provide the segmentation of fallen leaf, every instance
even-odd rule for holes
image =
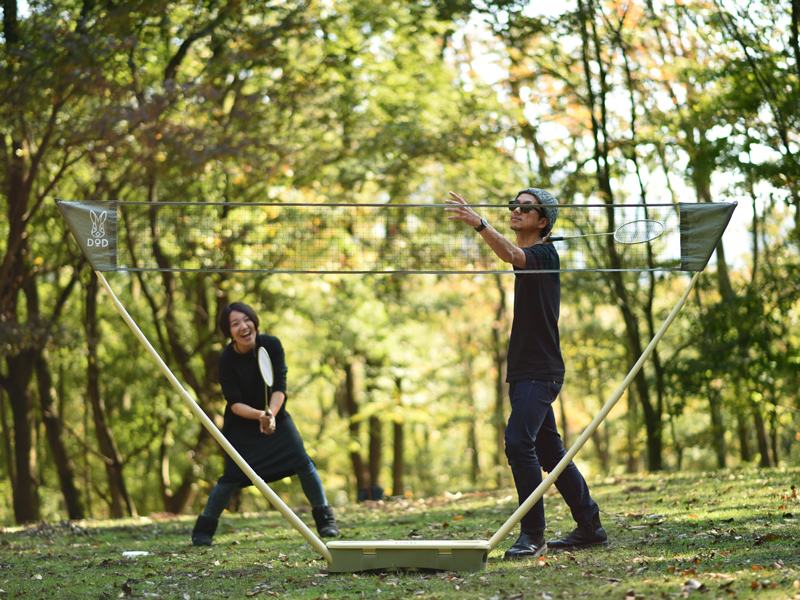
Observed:
[[[685,587],[691,590],[698,590],[704,587],[704,584],[703,584],[697,580],[693,579],[691,579],[686,582]]]

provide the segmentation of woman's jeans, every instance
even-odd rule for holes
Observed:
[[[297,474],[300,480],[302,488],[313,509],[328,505],[322,483],[314,464],[309,457],[307,464],[297,469]],[[218,519],[227,507],[233,495],[241,486],[237,483],[222,483],[218,482],[212,490],[203,513],[204,515]]]
[[[526,500],[542,481],[542,469],[551,472],[566,453],[557,427],[552,405],[561,390],[561,384],[554,381],[520,380],[511,383],[509,392],[512,408],[505,433],[506,455],[513,474],[520,505]],[[589,523],[599,512],[599,507],[590,496],[587,484],[575,464],[571,461],[556,480],[555,485],[571,510],[574,519],[579,526]],[[544,499],[539,499],[533,507],[521,520],[521,531],[529,535],[543,531],[545,527]]]

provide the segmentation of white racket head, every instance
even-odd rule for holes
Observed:
[[[644,219],[629,222],[619,227],[614,234],[614,238],[617,243],[629,245],[644,243],[654,240],[664,233],[664,226],[660,221]]]
[[[274,376],[272,365],[268,353],[264,347],[260,347],[258,353],[258,362],[261,373],[265,383],[269,387],[273,386]]]

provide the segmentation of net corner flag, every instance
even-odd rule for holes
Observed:
[[[95,271],[115,271],[117,267],[117,201],[74,201],[66,202],[56,199],[56,203],[61,212],[75,239]]]
[[[727,226],[738,203],[734,201],[729,203],[725,202],[715,203],[680,203],[680,229],[681,271],[703,271]]]

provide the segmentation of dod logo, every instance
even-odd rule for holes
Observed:
[[[105,236],[105,225],[107,218],[107,211],[104,211],[98,215],[95,211],[91,210],[90,214],[92,222],[91,238],[87,238],[87,247],[106,248],[110,242]]]

